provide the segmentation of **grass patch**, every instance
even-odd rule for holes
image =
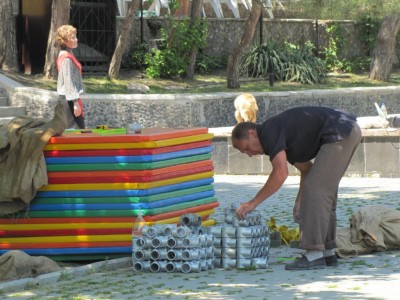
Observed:
[[[352,261],[351,264],[353,266],[366,265],[366,261],[364,260],[355,260],[357,261]]]
[[[388,82],[377,81],[368,79],[368,74],[330,74],[326,82],[321,84],[312,85],[290,82],[275,82],[273,86],[269,86],[269,81],[262,78],[240,78],[240,89],[228,89],[226,86],[226,73],[223,69],[212,74],[202,75],[195,75],[194,80],[180,79],[171,80],[159,79],[149,79],[139,74],[129,71],[121,71],[120,79],[110,80],[105,76],[101,76],[83,75],[86,93],[94,94],[128,94],[127,87],[128,83],[140,83],[149,86],[150,90],[149,94],[190,94],[205,93],[228,92],[264,92],[287,91],[296,91],[312,89],[332,89],[358,87],[371,87],[394,86],[400,85],[400,71],[392,73]],[[56,89],[56,81],[46,78],[41,75],[27,75],[16,73],[12,73],[1,71],[4,75],[26,86],[55,91]]]

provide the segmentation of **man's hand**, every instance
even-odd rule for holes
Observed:
[[[242,204],[241,205],[236,211],[237,216],[239,220],[241,220],[245,219],[247,214],[252,211],[258,206],[256,205],[250,200],[251,201],[246,202]]]
[[[288,176],[287,159],[285,150],[282,150],[276,155],[272,161],[272,165],[273,169],[265,184],[264,185],[253,199],[243,204],[236,210],[237,216],[240,220],[245,219],[246,215],[257,207],[261,203],[268,198],[278,190],[282,185]]]

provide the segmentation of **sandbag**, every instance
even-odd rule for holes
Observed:
[[[27,206],[34,197],[38,189],[48,184],[47,171],[46,165],[43,153],[44,148],[52,136],[61,135],[66,127],[66,120],[65,111],[60,101],[55,108],[55,114],[53,119],[49,120],[42,118],[35,118],[27,116],[20,116],[13,119],[7,124],[0,126],[0,216],[16,212]]]
[[[354,257],[361,254],[365,254],[379,251],[383,251],[395,249],[400,249],[400,211],[380,205],[376,205],[372,206],[367,206],[362,208],[352,215],[350,219],[350,224],[349,228],[338,228],[337,233],[337,254],[341,257]]]
[[[62,270],[62,268],[54,261],[49,258],[42,256],[34,257],[29,255],[22,251],[18,250],[11,250],[0,256],[0,281],[5,281],[16,280],[16,279],[36,277],[42,274],[44,274]]]

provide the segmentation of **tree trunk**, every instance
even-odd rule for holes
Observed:
[[[191,16],[190,27],[194,24],[198,21],[199,21],[203,4],[203,0],[193,0],[192,3],[191,12]],[[199,49],[195,46],[194,46],[191,53],[190,57],[189,64],[186,70],[186,78],[191,79],[193,79],[195,71],[196,61],[198,50]]]
[[[391,15],[389,16],[385,16],[382,23],[377,37],[376,44],[373,54],[371,66],[371,70],[369,75],[369,79],[373,79],[383,81],[388,81],[392,68],[392,61],[395,49],[396,43],[396,37],[398,32],[400,28],[400,17],[395,15]]]
[[[50,29],[48,39],[46,54],[44,70],[44,76],[48,78],[53,78],[54,80],[57,76],[57,69],[56,64],[57,56],[59,51],[59,47],[55,43],[55,35],[58,28],[63,25],[69,24],[70,18],[70,0],[53,0],[52,3],[52,7]]]
[[[239,64],[245,50],[250,44],[253,40],[257,24],[261,14],[263,7],[260,0],[252,0],[252,7],[248,18],[246,24],[245,30],[238,45],[234,50],[232,54],[229,56],[227,70],[227,88],[240,88],[239,79]]]
[[[18,64],[16,40],[16,36],[15,21],[13,13],[12,0],[2,0],[0,3],[0,65],[0,69],[7,71],[18,72]]]
[[[115,50],[111,60],[108,75],[110,79],[118,78],[122,59],[127,43],[133,27],[134,16],[136,11],[137,11],[141,0],[133,0],[129,4],[129,8],[126,17],[124,21],[120,32]]]

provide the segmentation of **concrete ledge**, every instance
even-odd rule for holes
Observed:
[[[365,137],[388,137],[386,136],[395,137],[399,137],[400,135],[400,128],[379,128],[375,129],[362,129],[362,136]],[[213,135],[217,138],[226,137],[230,137],[234,126],[230,126],[230,127],[209,128],[209,132],[215,134]]]
[[[11,89],[19,87],[23,87],[23,85],[11,79],[10,79],[6,76],[0,73],[0,87],[7,89]]]
[[[40,275],[34,278],[25,278],[17,280],[0,283],[0,292],[8,292],[24,290],[27,287],[33,287],[38,288],[41,286],[45,287],[49,284],[53,284],[60,281],[65,280],[69,278],[82,276],[91,273],[97,272],[100,270],[114,270],[127,267],[132,266],[132,257],[127,257],[125,258],[120,258],[107,261],[102,261],[94,263],[79,267],[65,268],[64,270]]]
[[[356,176],[400,177],[400,129],[396,128],[388,128],[386,129],[366,129],[362,130],[363,139],[360,145],[356,151],[345,175]],[[233,127],[225,127],[221,128],[210,128],[209,131],[214,134],[212,157],[216,174],[223,174],[240,175],[244,174],[253,175],[268,175],[272,170],[271,164],[268,156],[259,156],[251,158],[246,155],[241,153],[232,146],[231,139],[231,131]],[[299,175],[298,169],[289,164],[288,165],[290,175]]]

